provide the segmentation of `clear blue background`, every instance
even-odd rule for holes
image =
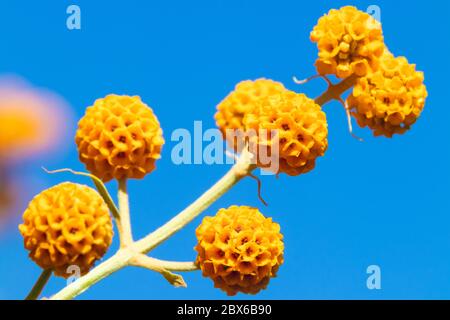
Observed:
[[[177,128],[192,129],[194,120],[202,120],[204,128],[215,127],[213,116],[217,104],[240,80],[266,77],[281,81],[289,88],[315,96],[325,89],[324,82],[317,80],[301,87],[292,83],[291,76],[305,77],[313,74],[317,49],[309,40],[309,33],[319,17],[330,9],[351,3],[363,10],[373,3],[380,6],[385,39],[390,49],[397,55],[404,55],[424,71],[429,95],[423,115],[409,133],[390,139],[372,137],[370,131],[356,127],[356,133],[366,139],[362,144],[348,135],[344,111],[337,103],[326,105],[329,127],[329,149],[312,173],[296,177],[263,177],[263,195],[270,205],[266,208],[258,201],[255,182],[250,179],[244,181],[206,211],[210,216],[220,208],[235,204],[254,205],[281,224],[285,238],[285,262],[275,280],[255,298],[274,299],[343,299],[450,298],[450,152],[448,147],[450,112],[448,100],[450,5],[447,1],[185,1],[39,1],[3,0],[0,5],[0,73],[17,73],[36,85],[57,91],[74,107],[77,120],[95,99],[110,93],[140,95],[155,111],[164,130],[167,143],[156,171],[141,181],[132,181],[130,185],[132,217],[135,236],[140,237],[158,227],[196,198],[229,169],[224,165],[173,165],[169,154],[175,143],[170,141],[170,133]],[[212,287],[212,281],[201,277],[200,272],[184,274],[188,289],[173,289],[160,275],[144,270],[129,268],[115,274],[88,290],[79,298],[92,299],[226,298],[225,294]],[[28,259],[15,224],[11,224],[7,233],[0,236],[0,299],[23,298],[39,275],[40,269]],[[41,165],[53,168],[69,167],[84,171],[83,165],[78,162],[75,144],[69,139],[68,150],[28,165],[27,176],[39,182],[33,193],[65,180],[89,183],[86,179],[64,174],[49,176],[40,170]],[[159,258],[179,260],[194,260],[195,230],[201,219],[197,219],[152,253]],[[82,11],[82,31],[69,31],[66,27],[66,9],[69,4],[78,4]],[[382,273],[382,290],[368,290],[366,268],[373,264],[380,265]],[[52,278],[44,294],[49,296],[66,284],[63,279]],[[70,136],[74,135],[76,122],[66,124]],[[115,193],[116,183],[109,183],[110,190]],[[116,241],[109,255],[118,247]],[[253,298],[239,294],[236,298]]]

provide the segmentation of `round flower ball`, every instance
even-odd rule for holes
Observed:
[[[155,161],[159,159],[164,141],[160,125],[151,108],[144,103],[139,96],[109,95],[104,98],[96,100],[93,106],[88,107],[84,116],[79,122],[75,140],[78,147],[79,157],[90,172],[105,182],[115,179],[133,178],[140,179],[155,169]]]
[[[284,249],[283,236],[280,232],[280,226],[270,218],[266,218],[255,208],[244,206],[232,206],[226,209],[220,209],[215,217],[205,217],[196,231],[198,243],[195,248],[198,253],[196,262],[201,269],[204,276],[212,279],[215,287],[224,291],[229,295],[234,295],[240,292],[250,294],[255,294],[266,288],[271,278],[276,276],[277,270],[283,262],[283,253]]]
[[[293,176],[309,172],[314,168],[317,158],[324,155],[328,145],[328,133],[326,116],[319,105],[305,95],[286,90],[284,92],[262,99],[256,108],[245,116],[244,123],[250,150],[255,156],[258,167],[277,173],[284,173]]]
[[[29,204],[23,215],[23,223],[18,227],[24,239],[24,246],[29,252],[29,257],[43,269],[52,269],[55,275],[67,278],[73,274],[73,270],[69,268],[74,266],[78,267],[81,275],[86,274],[97,260],[101,259],[111,244],[113,233],[113,228],[107,205],[96,191],[86,186],[73,183],[65,182],[44,191],[36,196]]]
[[[243,130],[243,119],[246,114],[252,111],[260,100],[274,94],[276,94],[286,90],[282,83],[268,79],[261,78],[254,81],[250,80],[240,81],[235,88],[224,100],[219,103],[215,117],[216,123],[222,134],[233,147],[233,148],[237,149],[237,144],[234,138],[233,134],[237,130]]]
[[[390,53],[386,51],[381,60],[380,67],[377,72],[372,72],[357,80],[352,93],[347,100],[348,105],[357,121],[358,125],[362,127],[369,127],[375,136],[382,136],[391,137],[395,134],[402,134],[409,130],[412,124],[416,122],[424,107],[427,94],[426,86],[423,84],[424,78],[423,72],[415,71],[415,64],[409,64],[405,57],[395,57]]]
[[[316,42],[319,51],[318,58],[315,63],[318,73],[323,75],[330,74],[336,75],[339,78],[346,78],[352,75],[360,76],[364,76],[371,70],[376,70],[378,67],[379,59],[383,53],[385,48],[382,32],[381,24],[370,15],[352,6],[345,6],[338,10],[333,9],[319,19],[310,36],[311,41]]]

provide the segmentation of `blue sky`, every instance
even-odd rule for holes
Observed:
[[[176,165],[171,162],[170,152],[175,143],[170,141],[170,133],[177,128],[192,129],[196,120],[202,120],[204,128],[214,128],[215,105],[241,80],[265,77],[283,82],[287,87],[314,97],[325,89],[324,82],[317,80],[300,87],[292,83],[291,76],[306,77],[313,74],[317,49],[309,40],[309,33],[319,17],[332,8],[352,3],[363,10],[374,3],[380,7],[385,39],[391,51],[397,55],[404,55],[424,72],[429,95],[423,114],[410,132],[392,139],[372,137],[370,131],[356,127],[356,133],[366,140],[361,143],[348,135],[344,110],[335,102],[325,107],[329,124],[329,149],[312,173],[296,177],[263,176],[263,194],[270,206],[265,207],[258,201],[254,180],[246,179],[206,211],[210,216],[220,208],[235,204],[256,206],[280,224],[285,237],[285,263],[267,289],[255,297],[239,295],[234,298],[291,299],[343,299],[450,298],[450,150],[447,145],[450,110],[448,106],[448,60],[450,23],[447,16],[450,6],[446,1],[232,1],[60,1],[39,1],[5,0],[0,3],[0,24],[2,47],[0,54],[0,73],[16,73],[35,85],[55,90],[73,106],[76,120],[93,101],[110,93],[139,95],[153,108],[161,123],[167,141],[156,171],[143,180],[130,182],[132,218],[135,236],[140,237],[158,227],[196,198],[228,169],[225,165]],[[125,298],[130,299],[206,299],[227,297],[198,272],[184,274],[188,289],[174,289],[157,274],[130,267],[115,274],[85,292],[79,299]],[[14,222],[0,238],[0,299],[23,298],[41,271],[28,258]],[[78,161],[75,144],[70,138],[65,149],[24,166],[22,176],[34,193],[65,180],[90,183],[86,179],[65,174],[49,176],[39,167],[85,169]],[[176,260],[194,260],[195,231],[199,218],[152,253],[157,257]],[[80,5],[82,14],[82,30],[70,31],[66,28],[66,7],[71,4]],[[366,268],[370,265],[380,265],[382,275],[381,290],[368,290]],[[44,293],[48,297],[66,283],[63,279],[52,278]],[[76,121],[67,123],[68,137],[75,135]],[[116,193],[116,183],[108,183],[111,192]],[[109,254],[117,248],[116,241]]]

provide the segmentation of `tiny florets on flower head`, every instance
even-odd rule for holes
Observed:
[[[394,57],[391,53],[386,52],[380,61],[380,67],[377,72],[372,72],[357,80],[352,93],[348,98],[347,103],[357,121],[358,125],[362,127],[366,126],[373,130],[375,136],[383,135],[387,137],[391,137],[395,134],[402,134],[407,131],[420,115],[424,107],[427,91],[423,83],[424,79],[423,73],[415,70],[415,64],[409,64],[405,57]]]
[[[225,138],[227,136],[227,130],[239,130],[243,130],[243,119],[246,114],[252,111],[260,100],[269,96],[286,90],[282,83],[268,79],[261,78],[254,81],[250,80],[241,81],[236,85],[235,90],[230,93],[224,100],[219,103],[215,117],[216,123]],[[233,138],[228,141],[236,150],[236,144]]]
[[[244,206],[232,206],[226,209],[222,209],[213,217],[205,217],[196,231],[198,243],[195,249],[198,253],[196,262],[201,269],[204,276],[211,278],[214,282],[215,287],[222,289],[229,295],[234,295],[240,292],[251,294],[257,293],[268,285],[270,278],[274,277],[279,267],[283,262],[284,245],[282,240],[283,236],[280,232],[280,226],[273,222],[271,218],[266,218],[255,208]]]
[[[84,163],[89,171],[106,182],[114,178],[118,179],[127,178],[141,178],[155,169],[155,162],[159,158],[164,141],[160,125],[151,108],[141,101],[139,96],[129,96],[109,95],[104,98],[95,101],[94,105],[87,108],[85,116],[79,122],[75,140],[78,147],[80,160]]]
[[[385,47],[382,32],[381,24],[368,14],[357,9],[351,6],[346,6],[338,10],[334,9],[330,10],[327,14],[321,17],[311,33],[310,37],[311,41],[316,42],[319,50],[318,58],[316,62],[316,66],[318,73],[324,75],[329,74],[333,74],[340,78],[346,78],[354,74],[358,76],[364,76],[370,70],[376,70],[378,67],[378,61],[383,52]]]
[[[98,193],[87,186],[67,182],[55,186],[40,193],[32,200],[23,215],[23,223],[18,227],[24,239],[24,244],[29,253],[30,258],[38,264],[42,269],[52,269],[55,275],[66,278],[72,275],[72,271],[67,269],[72,266],[78,267],[81,275],[86,274],[97,260],[103,257],[111,243],[113,234],[111,218],[106,204]]]
[[[317,158],[324,155],[328,145],[327,137],[328,133],[326,116],[319,105],[305,95],[286,90],[284,92],[262,99],[256,108],[245,116],[244,123],[246,132],[255,132],[255,135],[249,135],[250,151],[255,153],[258,166],[270,170],[277,167],[267,163],[267,159],[262,159],[262,155],[267,154],[269,158],[279,160],[279,165],[275,173],[283,172],[289,175],[297,175],[308,172],[313,169]]]

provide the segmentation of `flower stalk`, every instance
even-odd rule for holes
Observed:
[[[117,222],[117,226],[119,231],[120,243],[121,248],[128,247],[133,243],[133,239],[131,225],[130,217],[129,200],[127,189],[127,182],[126,178],[118,180],[119,188],[118,192],[119,212],[119,219]]]
[[[340,101],[341,99],[341,95],[354,86],[355,82],[356,84],[357,77],[353,75],[347,78],[336,84],[329,84],[328,89],[314,100],[316,103],[322,106],[331,101],[334,100]]]
[[[131,236],[131,227],[123,220],[129,219],[129,214],[128,199],[125,180],[119,181],[119,200],[120,222],[119,233],[125,244],[111,257],[77,280],[67,286],[55,295],[50,298],[53,300],[66,300],[74,298],[102,279],[119,270],[127,266],[137,266],[146,268],[160,273],[171,283],[176,286],[185,286],[185,283],[181,276],[173,274],[169,271],[192,271],[197,269],[196,265],[191,262],[175,262],[159,260],[145,255],[185,226],[199,215],[242,179],[251,173],[256,167],[252,160],[252,154],[245,150],[240,156],[237,161],[225,175],[208,190],[189,206],[164,225],[137,242],[134,242]]]
[[[34,300],[38,299],[38,298],[49,279],[51,277],[52,271],[51,269],[46,269],[44,270],[43,270],[40,276],[28,295],[25,299],[26,300]]]

